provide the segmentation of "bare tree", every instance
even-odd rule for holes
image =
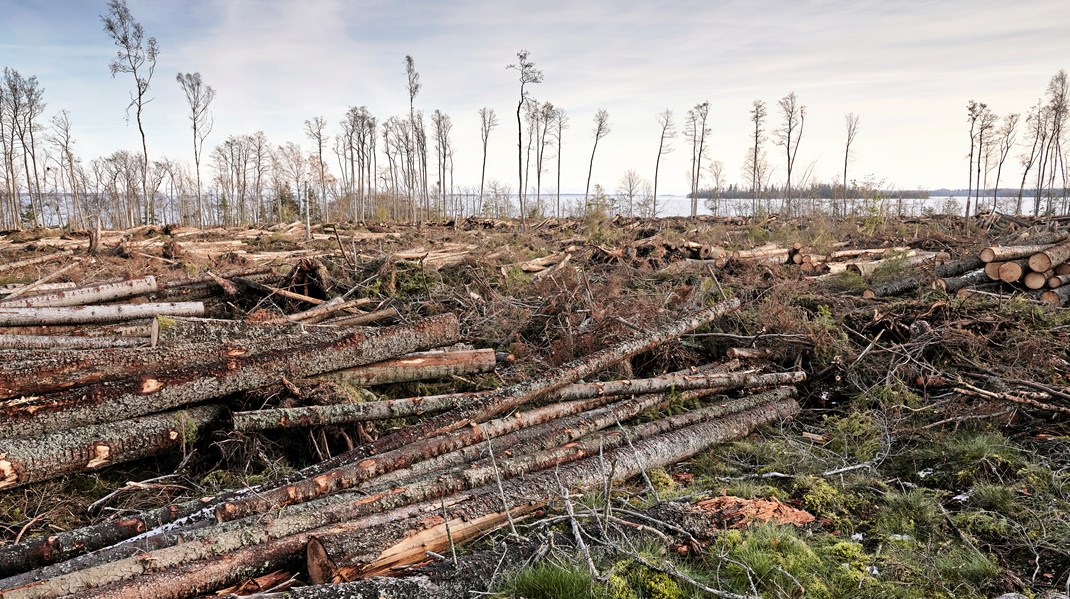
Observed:
[[[754,145],[750,152],[749,160],[751,168],[749,173],[750,177],[751,207],[751,212],[756,213],[758,209],[758,190],[761,179],[758,172],[759,167],[765,158],[762,151],[762,144],[765,140],[765,118],[770,114],[761,100],[755,100],[750,112],[750,119],[754,126]]]
[[[851,147],[857,135],[859,124],[859,116],[854,113],[845,114],[846,136],[844,165],[843,180],[842,205],[842,215],[848,215],[848,202],[847,198],[848,188],[848,180],[847,176],[848,168],[848,164],[851,154]]]
[[[725,166],[722,161],[712,161],[708,166],[709,173],[713,181],[713,186],[710,191],[710,195],[706,202],[706,206],[709,211],[714,214],[718,214],[719,201],[726,182]]]
[[[15,204],[17,208],[21,205],[18,195],[18,189],[16,167],[14,163],[14,143],[16,134],[22,149],[23,166],[28,198],[30,202],[32,222],[33,226],[39,226],[43,200],[37,154],[37,146],[34,134],[39,127],[37,120],[44,111],[43,92],[36,77],[24,77],[16,70],[5,67],[3,74],[3,83],[10,122],[10,166],[14,184]],[[16,219],[21,217],[16,208]]]
[[[633,216],[641,197],[643,183],[642,179],[634,169],[629,169],[624,173],[619,181],[617,189],[617,205],[618,213],[624,214],[628,216]]]
[[[676,134],[673,118],[673,113],[671,109],[667,109],[659,114],[657,118],[660,127],[659,148],[656,159],[653,183],[652,201],[651,210],[656,217],[657,209],[657,190],[660,166],[660,162],[663,154],[671,153],[673,150],[671,143]]]
[[[200,73],[178,73],[176,79],[183,91],[190,109],[190,118],[193,137],[196,183],[196,197],[200,226],[204,227],[201,171],[200,166],[203,143],[212,130],[213,120],[209,111],[209,107],[215,96],[215,91],[212,87],[205,84]]]
[[[321,116],[317,116],[312,119],[305,121],[305,134],[312,140],[316,147],[318,160],[314,166],[317,172],[316,173],[320,186],[320,198],[323,208],[323,217],[325,221],[329,221],[329,210],[326,191],[326,167],[323,157],[323,150],[326,138],[325,132],[327,124],[326,119]],[[306,235],[310,235],[310,231],[306,231]]]
[[[785,147],[787,172],[786,176],[786,187],[785,210],[790,213],[792,209],[792,175],[796,160],[798,147],[802,137],[806,113],[806,107],[799,104],[796,93],[792,92],[777,102],[781,111],[783,122],[780,128],[776,130],[775,144]]]
[[[419,73],[415,70],[414,61],[412,55],[406,55],[405,60],[407,79],[407,88],[410,100],[410,121],[412,141],[415,155],[410,155],[409,162],[412,166],[409,170],[410,181],[409,186],[409,200],[412,204],[414,221],[421,222],[426,215],[429,198],[425,197],[427,184],[426,177],[426,149],[424,141],[422,117],[418,118],[414,107],[414,100],[422,86],[419,79]],[[417,188],[419,178],[415,167],[419,164],[418,157],[423,156],[423,189],[425,193],[421,196],[423,200],[423,216],[418,216],[419,211],[415,200],[414,192]]]
[[[521,228],[526,228],[526,214],[524,168],[523,145],[523,127],[521,117],[521,112],[528,99],[526,85],[541,83],[543,79],[542,71],[535,68],[535,63],[529,59],[529,53],[526,49],[517,52],[517,63],[509,65],[505,68],[519,71],[520,95],[516,112],[516,118],[518,129],[518,163],[519,197]]]
[[[972,214],[973,177],[974,173],[973,169],[974,155],[976,146],[978,122],[982,115],[987,109],[986,104],[970,100],[967,106],[968,114],[967,119],[970,124],[969,135],[970,139],[969,162],[968,175],[969,175],[967,200],[965,211],[965,227],[968,231],[970,219]],[[980,183],[978,179],[977,183],[979,189]],[[981,193],[978,188],[978,195]]]
[[[446,114],[436,109],[432,115],[432,129],[434,133],[436,153],[436,162],[438,182],[437,186],[440,208],[444,214],[448,214],[448,205],[446,191],[446,182],[450,157],[452,153],[450,135],[453,126],[451,118]]]
[[[685,119],[685,137],[690,142],[692,150],[692,158],[689,178],[691,189],[690,195],[691,201],[691,209],[690,214],[691,218],[697,218],[698,204],[699,200],[698,195],[702,172],[702,165],[706,156],[705,141],[710,132],[707,122],[709,113],[709,102],[706,101],[695,106],[689,110]]]
[[[556,110],[553,104],[549,102],[544,102],[538,109],[537,113],[536,128],[536,135],[537,139],[536,150],[536,202],[538,210],[541,216],[543,212],[542,208],[541,189],[541,178],[544,171],[544,160],[547,148],[549,144],[549,134]]]
[[[488,143],[491,131],[499,124],[496,114],[493,108],[487,107],[481,107],[479,112],[481,123],[481,135],[483,154],[479,198],[479,206],[476,210],[477,214],[482,211],[482,205],[484,198],[485,177]]]
[[[558,107],[554,109],[552,128],[553,135],[557,145],[556,155],[557,155],[555,216],[560,218],[561,214],[561,171],[562,143],[563,131],[568,125],[568,119],[567,112],[562,108]]]
[[[70,185],[70,193],[71,201],[67,225],[73,228],[76,224],[81,228],[85,229],[86,223],[81,205],[77,173],[78,162],[73,149],[74,140],[72,134],[72,127],[69,110],[63,110],[51,118],[52,130],[51,138],[60,156],[61,171],[67,179],[66,183]]]
[[[1019,155],[1019,161],[1023,169],[1022,177],[1016,203],[1016,213],[1021,215],[1025,183],[1031,170],[1037,162],[1047,132],[1047,111],[1040,101],[1031,108],[1026,120],[1026,125],[1033,140],[1028,154]],[[1035,206],[1034,215],[1039,209],[1039,199]]]
[[[589,165],[589,169],[584,199],[584,207],[585,213],[588,209],[587,205],[590,188],[590,184],[593,171],[593,165],[595,154],[599,141],[607,135],[611,129],[608,112],[604,109],[599,109],[594,116],[594,120],[595,126],[593,131],[594,141]]]
[[[146,138],[142,117],[146,104],[152,100],[147,96],[159,52],[156,38],[150,37],[145,41],[142,24],[134,19],[127,6],[125,0],[108,0],[108,15],[101,15],[104,30],[118,48],[117,54],[110,64],[110,68],[113,78],[119,73],[128,73],[132,75],[135,85],[135,91],[130,93],[131,100],[127,107],[127,121],[131,107],[135,109],[136,119],[142,143],[142,198],[145,210],[144,221],[147,225],[154,217],[152,210],[152,201],[148,194],[148,180],[149,162]]]
[[[997,211],[997,204],[999,184],[1003,165],[1015,144],[1016,139],[1017,127],[1020,117],[1018,113],[1012,113],[1004,117],[1002,125],[998,132],[998,162],[993,194],[993,212]]]

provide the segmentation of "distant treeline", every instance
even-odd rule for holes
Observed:
[[[932,197],[944,197],[947,190],[879,190],[861,186],[852,186],[847,189],[846,198],[867,198],[928,199]],[[814,184],[805,188],[793,188],[792,193],[796,198],[817,199],[841,199],[845,196],[843,186],[830,184]],[[752,190],[748,187],[732,184],[720,189],[707,188],[699,190],[698,195],[699,199],[735,199],[752,197]],[[779,198],[785,196],[786,189],[780,186],[770,185],[761,190],[757,194],[759,198]],[[966,195],[965,189],[949,195]],[[1018,194],[1016,189],[1012,195]]]

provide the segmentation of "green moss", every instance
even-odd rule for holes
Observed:
[[[981,481],[974,485],[970,493],[969,504],[973,507],[984,510],[1007,514],[1017,510],[1017,504],[1018,490],[1007,486]]]
[[[996,513],[978,512],[971,511],[958,513],[952,516],[952,522],[961,530],[977,536],[995,540],[1005,539],[1014,532],[1014,526],[1004,517]]]
[[[947,550],[938,552],[935,559],[936,570],[942,579],[943,584],[959,592],[968,589],[974,594],[980,594],[1000,574],[1000,568],[991,558],[972,549],[966,548],[954,547]]]
[[[860,274],[850,271],[843,271],[823,279],[824,285],[828,290],[833,292],[856,293],[860,293],[868,286],[865,280]]]
[[[947,483],[952,484],[971,483],[978,480],[999,479],[1012,474],[1026,465],[1025,455],[1006,438],[1001,434],[993,432],[965,432],[951,435],[935,443],[918,450],[917,454],[929,463],[933,473],[931,483]]]
[[[176,320],[170,316],[162,315],[158,315],[156,318],[157,323],[160,330],[164,330],[168,329],[172,327],[176,324]]]
[[[655,490],[660,494],[669,493],[675,490],[677,485],[672,476],[668,474],[664,468],[655,468],[647,471],[647,475]]]

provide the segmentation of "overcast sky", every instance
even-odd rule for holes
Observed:
[[[205,145],[215,146],[231,135],[263,130],[274,144],[293,140],[312,150],[302,128],[306,118],[326,116],[333,135],[348,106],[366,105],[379,120],[409,111],[403,57],[411,53],[424,86],[415,103],[429,115],[436,108],[452,116],[457,185],[479,185],[479,107],[494,107],[502,123],[492,136],[487,176],[515,185],[517,74],[505,68],[525,48],[546,78],[529,89],[535,97],[567,109],[571,123],[564,136],[562,191],[583,193],[592,141],[592,117],[599,107],[609,111],[612,130],[597,149],[593,180],[612,191],[627,168],[651,179],[659,132],[656,116],[668,107],[676,113],[679,127],[688,108],[708,99],[711,106],[710,160],[723,161],[729,182],[746,183],[741,168],[748,145],[748,111],[756,98],[771,106],[769,129],[777,125],[776,101],[793,90],[808,112],[797,164],[813,167],[817,180],[831,181],[842,172],[845,112],[862,118],[849,178],[871,177],[898,188],[965,187],[969,144],[965,105],[970,98],[985,102],[998,114],[1029,111],[1057,70],[1070,67],[1070,1],[925,0],[710,0],[645,2],[604,0],[519,2],[483,0],[364,2],[337,0],[128,0],[130,9],[161,49],[145,119],[150,157],[167,156],[193,162],[184,97],[174,78],[178,72],[198,72],[216,89],[215,128]],[[86,159],[140,146],[136,125],[123,122],[131,81],[128,75],[111,78],[107,64],[116,51],[100,27],[104,0],[0,0],[0,64],[38,77],[45,90],[46,117],[64,108],[71,112],[78,152]],[[662,167],[662,190],[686,193],[690,153],[681,136]],[[784,178],[782,149],[767,144],[776,182]],[[1021,173],[1016,163],[1005,185]]]

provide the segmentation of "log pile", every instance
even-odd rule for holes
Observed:
[[[683,460],[717,443],[741,437],[760,425],[796,414],[795,386],[806,378],[802,372],[741,370],[738,361],[647,377],[597,381],[611,367],[711,323],[739,307],[737,300],[726,300],[580,358],[553,371],[484,391],[384,399],[366,389],[424,379],[464,376],[493,371],[502,356],[489,349],[439,349],[462,341],[458,319],[452,314],[404,318],[394,309],[362,311],[370,302],[341,295],[330,300],[294,283],[293,272],[317,270],[303,258],[285,278],[268,271],[215,273],[163,284],[152,277],[55,289],[41,284],[0,303],[0,340],[14,338],[0,353],[0,493],[55,477],[73,475],[153,455],[186,452],[197,436],[220,432],[359,430],[362,423],[386,421],[406,424],[318,462],[290,476],[252,487],[167,505],[82,528],[17,541],[0,548],[0,597],[187,597],[211,593],[304,562],[303,576],[312,583],[343,582],[386,573],[475,535],[543,510],[566,488],[600,485]],[[250,296],[273,298],[296,309],[267,317],[252,309],[243,320],[221,318],[214,307]],[[319,405],[251,407],[244,399],[280,386],[298,398],[315,386]],[[571,256],[568,252],[526,266],[533,274],[553,269]],[[452,248],[405,260],[450,262],[460,249]],[[400,323],[368,328],[367,323],[392,317]],[[659,411],[672,405],[689,406],[668,416]],[[185,294],[201,301],[161,302]]]

